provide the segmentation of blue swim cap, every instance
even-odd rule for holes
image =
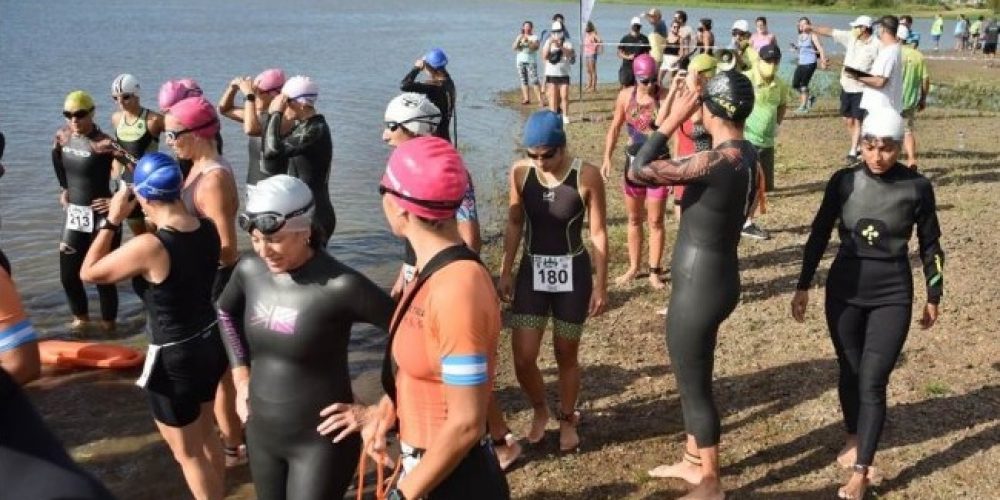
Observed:
[[[559,147],[566,144],[566,137],[563,127],[563,120],[562,116],[550,110],[542,110],[532,114],[525,123],[522,140],[522,147],[529,148],[542,146]]]
[[[442,49],[438,48],[434,48],[424,55],[423,59],[428,66],[435,69],[442,69],[448,64],[448,58]]]
[[[180,198],[183,176],[177,162],[169,155],[158,152],[144,154],[136,164],[134,170],[134,192],[146,200],[155,201],[173,201]]]

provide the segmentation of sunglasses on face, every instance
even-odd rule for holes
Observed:
[[[113,100],[120,102],[125,102],[133,98],[135,96],[132,94],[118,94],[120,95],[112,96]]]
[[[651,78],[637,78],[636,81],[641,84],[646,85],[650,84],[656,81],[654,80],[656,79],[649,77]]]
[[[425,200],[408,196],[403,194],[384,185],[379,185],[379,194],[382,196],[390,194],[400,199],[428,208],[435,210],[455,210],[461,206],[463,200],[451,201]]]
[[[531,159],[538,160],[551,159],[557,154],[558,150],[554,148],[546,151],[542,153],[533,153],[530,151],[525,151],[526,156]]]
[[[314,206],[311,200],[306,206],[287,214],[282,214],[275,212],[264,212],[256,213],[244,212],[239,215],[237,221],[241,229],[249,233],[256,229],[265,235],[271,235],[281,230],[289,219],[305,214]]]
[[[87,110],[67,111],[63,111],[63,116],[68,120],[75,119],[79,120],[84,118],[90,115],[93,110],[93,108]]]
[[[167,130],[164,132],[166,140],[173,141],[177,141],[181,137],[188,133],[207,128],[215,124],[216,120],[213,119],[207,123],[193,128],[178,130]]]

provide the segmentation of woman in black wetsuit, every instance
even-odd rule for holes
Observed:
[[[828,184],[804,251],[802,270],[792,305],[792,315],[798,322],[804,322],[810,285],[836,224],[841,242],[826,282],[826,318],[840,367],[839,396],[847,432],[847,442],[837,459],[841,466],[854,468],[850,480],[839,492],[841,498],[863,499],[886,411],[886,386],[909,331],[914,294],[912,273],[908,258],[908,242],[916,225],[920,255],[923,264],[927,298],[920,324],[926,329],[934,325],[938,317],[938,304],[943,294],[943,274],[944,256],[939,240],[941,235],[932,185],[928,179],[897,161],[904,133],[903,119],[893,109],[874,110],[865,120],[862,131],[862,163],[835,173]]]
[[[190,215],[181,199],[182,174],[172,157],[162,153],[150,153],[139,159],[134,170],[134,188],[121,190],[111,199],[109,210],[83,263],[81,278],[86,281],[111,285],[135,277],[141,277],[140,295],[147,309],[147,330],[150,336],[146,364],[137,384],[146,389],[156,425],[181,467],[189,488],[196,499],[221,499],[224,494],[224,464],[223,451],[213,423],[213,402],[217,386],[227,364],[211,299],[212,288],[220,251],[220,240],[212,221]],[[136,197],[146,216],[159,230],[134,237],[119,249],[112,251],[112,241],[120,231],[120,226],[136,203]]]
[[[334,403],[354,403],[347,363],[348,344],[353,323],[370,323],[386,331],[395,304],[377,285],[324,251],[313,216],[314,205],[309,187],[299,180],[286,175],[278,175],[259,182],[247,201],[246,211],[239,218],[240,228],[249,232],[255,253],[244,255],[217,305],[237,389],[237,409],[247,425],[246,433],[251,469],[258,499],[342,499],[356,468],[362,442],[358,434],[339,435],[337,444],[323,434],[321,411]]]
[[[67,124],[57,131],[52,150],[52,160],[56,176],[61,187],[60,202],[66,213],[63,235],[60,244],[60,276],[74,319],[70,328],[84,328],[89,321],[87,293],[80,279],[80,268],[94,238],[97,228],[106,216],[111,195],[110,182],[115,151],[110,137],[102,132],[94,122],[94,103],[92,97],[82,91],[74,91],[66,97],[63,111]],[[115,329],[118,306],[117,288],[112,285],[98,285],[98,294],[100,299],[102,328],[109,332]],[[115,231],[111,243],[116,248],[121,242],[121,231]]]
[[[448,61],[446,54],[440,49],[435,48],[416,61],[413,67],[401,81],[400,90],[404,92],[414,92],[427,95],[430,100],[441,112],[440,122],[434,131],[433,135],[457,144],[457,132],[453,142],[450,127],[453,120],[456,100],[456,90],[454,82],[446,68]],[[430,78],[424,82],[415,81],[421,71],[426,71]]]
[[[336,227],[336,217],[329,193],[329,179],[332,166],[333,150],[331,131],[323,115],[316,112],[314,105],[318,95],[318,87],[309,77],[295,75],[284,84],[281,94],[273,99],[268,109],[269,114],[264,131],[262,169],[273,168],[280,165],[282,160],[287,160],[287,175],[300,179],[309,187],[315,204],[313,221],[322,232],[315,236],[321,249],[325,248]],[[295,121],[295,125],[287,135],[283,134],[283,123]],[[280,173],[269,170],[268,175]]]
[[[669,115],[638,152],[629,170],[629,177],[633,182],[659,185],[684,184],[686,189],[682,204],[683,213],[672,257],[672,289],[666,321],[668,351],[680,394],[687,440],[684,458],[677,464],[657,467],[649,472],[653,477],[677,477],[697,485],[688,498],[721,499],[724,495],[719,478],[719,458],[720,418],[712,396],[712,379],[715,349],[719,327],[735,308],[739,300],[740,284],[737,250],[743,223],[751,212],[757,186],[757,158],[753,146],[743,138],[743,123],[753,108],[754,96],[752,84],[744,75],[734,72],[722,72],[703,85],[678,88]],[[713,137],[713,149],[676,160],[654,160],[670,135],[701,108],[705,127]]]

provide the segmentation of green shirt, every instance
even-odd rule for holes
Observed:
[[[903,77],[903,110],[906,111],[914,108],[919,104],[923,82],[929,79],[929,75],[924,57],[920,52],[911,46],[907,45],[902,47]]]
[[[750,115],[745,122],[744,135],[747,140],[757,147],[766,148],[774,147],[778,124],[777,120],[779,108],[787,105],[790,90],[788,84],[776,76],[771,82],[765,83],[755,70],[752,69],[744,73],[754,85],[755,95],[754,107]]]
[[[944,27],[944,22],[943,18],[937,17],[933,23],[931,29],[931,35],[942,35]]]

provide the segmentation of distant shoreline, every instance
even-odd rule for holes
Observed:
[[[870,13],[884,13],[888,11],[899,14],[909,14],[916,18],[932,18],[939,13],[943,13],[945,19],[955,19],[961,14],[972,16],[997,14],[994,10],[989,8],[973,8],[969,7],[944,9],[939,6],[911,3],[903,3],[894,7],[857,7],[841,2],[831,5],[810,5],[788,0],[776,0],[772,1],[756,0],[752,1],[678,0],[661,0],[654,6],[661,7],[675,7],[689,9],[698,8],[731,9],[758,11],[789,11],[806,13],[853,14]],[[597,0],[598,4],[607,4],[652,6],[653,2],[646,0]],[[578,3],[578,0],[554,0],[561,3]]]

